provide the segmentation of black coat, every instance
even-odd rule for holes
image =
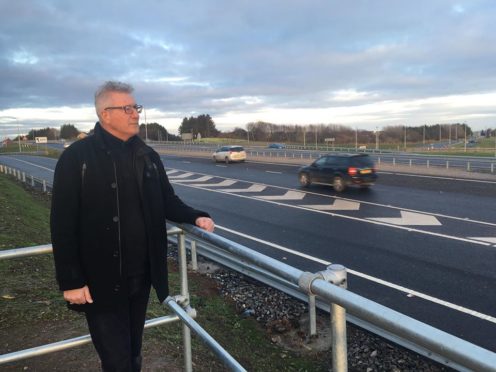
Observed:
[[[55,169],[51,213],[51,233],[57,280],[61,291],[80,288],[87,284],[95,304],[115,304],[125,296],[127,279],[123,273],[122,251],[121,240],[126,231],[121,231],[119,209],[119,188],[116,175],[116,166],[102,136],[103,130],[97,122],[94,134],[74,143],[62,153]],[[133,143],[135,156],[135,169],[143,210],[147,239],[151,281],[161,302],[168,296],[167,262],[167,246],[166,219],[177,222],[194,224],[197,217],[209,217],[207,213],[196,210],[183,203],[175,193],[168,179],[159,155],[138,137]],[[90,305],[74,305],[70,307],[76,310],[86,310]]]

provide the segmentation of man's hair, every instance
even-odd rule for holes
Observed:
[[[117,81],[107,81],[96,90],[95,95],[95,107],[97,115],[99,116],[101,111],[100,104],[109,93],[117,92],[124,93],[132,94],[134,88],[129,84]]]

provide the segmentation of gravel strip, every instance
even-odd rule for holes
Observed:
[[[329,315],[319,310],[317,318],[317,336],[308,337],[308,321],[307,304],[295,299],[284,293],[234,271],[227,270],[199,256],[199,272],[214,280],[217,284],[220,294],[234,304],[241,317],[253,317],[265,328],[272,342],[286,349],[299,353],[313,353],[317,358],[330,359],[330,324]],[[348,348],[348,367],[350,371],[392,371],[396,372],[405,371],[424,371],[428,372],[449,371],[452,370],[399,346],[392,344],[380,337],[349,324],[347,328]],[[169,248],[169,256],[177,259],[177,249],[174,245]]]

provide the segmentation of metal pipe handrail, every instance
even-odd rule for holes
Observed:
[[[320,279],[316,279],[312,283],[310,288],[313,293],[328,301],[339,305],[347,309],[353,315],[396,334],[425,348],[433,351],[464,367],[474,370],[496,371],[496,354],[488,350],[440,330],[358,295]],[[184,224],[179,226],[192,235],[204,241],[215,245],[248,261],[284,278],[293,283],[298,283],[303,272],[295,268],[242,246],[229,240],[191,225]]]
[[[231,370],[236,371],[246,371],[225,349],[192,318],[180,307],[170,295],[164,300],[163,304],[168,305],[184,323],[202,339],[215,353]]]
[[[40,346],[0,355],[0,365],[25,359],[43,355],[68,349],[86,344],[91,341],[91,336],[88,334],[73,338],[52,343]],[[149,328],[178,321],[181,319],[175,315],[169,315],[145,321],[145,328]]]

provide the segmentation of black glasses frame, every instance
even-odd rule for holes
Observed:
[[[108,107],[103,110],[107,110],[120,109],[122,110],[127,114],[129,115],[133,113],[133,110],[135,110],[139,115],[142,111],[144,106],[136,104],[134,105],[116,106],[112,107]]]

